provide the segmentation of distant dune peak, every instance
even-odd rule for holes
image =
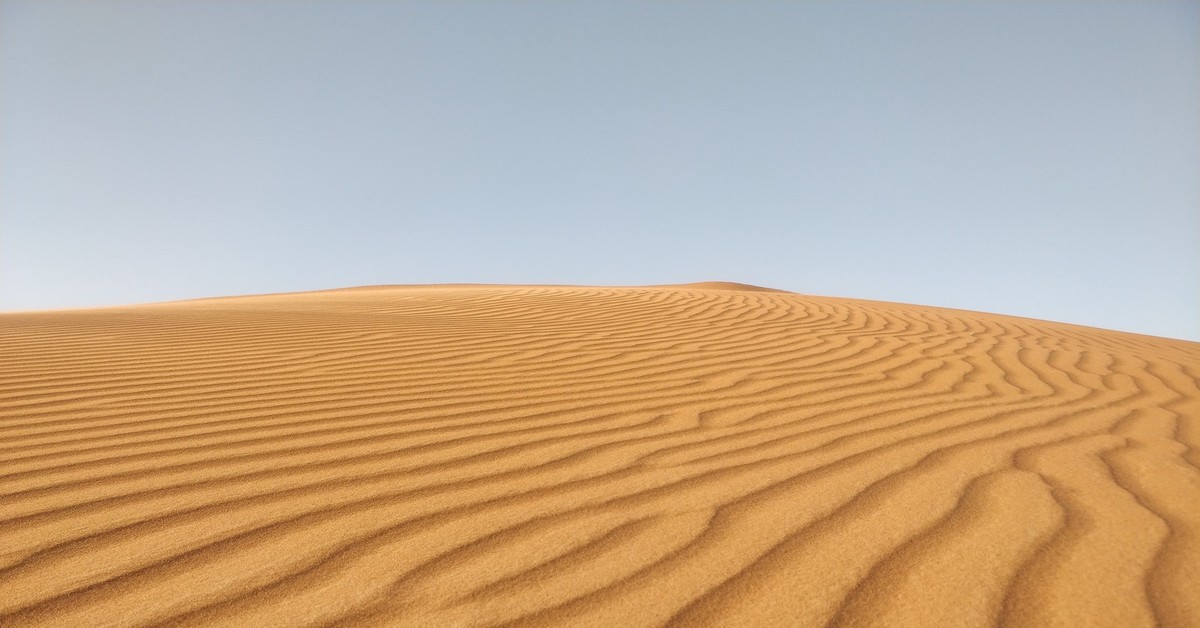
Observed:
[[[393,288],[397,289],[412,288],[437,288],[441,289],[458,288],[491,288],[495,289],[512,288],[592,288],[601,289],[638,288],[668,288],[702,290],[729,290],[740,291],[787,292],[783,290],[743,283],[724,281],[709,281],[678,284],[653,284],[642,286],[602,286],[567,284],[492,284],[470,283],[430,284],[388,284],[346,287],[337,290],[359,290]]]
[[[788,291],[778,289],[742,283],[722,281],[712,281],[708,282],[699,282],[683,284],[678,284],[662,287],[675,287],[689,289],[720,290],[749,291],[768,292],[776,292],[783,293]]]

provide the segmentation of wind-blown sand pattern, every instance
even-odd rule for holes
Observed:
[[[643,288],[438,286],[369,288],[87,310],[0,314],[0,626],[194,625],[612,626],[621,625],[806,626],[1199,626],[1200,610],[1200,344],[987,314],[700,284]]]

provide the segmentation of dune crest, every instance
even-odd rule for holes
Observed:
[[[717,290],[749,291],[786,293],[786,291],[773,288],[766,287],[734,282],[716,281],[702,282],[661,286],[656,287],[680,289],[686,290],[689,289],[698,290],[702,289]]]
[[[74,311],[0,314],[0,626],[169,625],[538,626],[691,625],[736,626],[1104,626],[1200,626],[1200,344],[987,314],[803,295],[717,282],[646,288],[438,286],[417,290],[387,286]]]

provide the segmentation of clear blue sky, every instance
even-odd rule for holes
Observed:
[[[0,310],[58,308],[389,283],[554,283],[620,285],[735,280],[803,292],[975,309],[1200,340],[1200,2],[1119,1],[871,2],[369,1],[116,1],[0,0]]]

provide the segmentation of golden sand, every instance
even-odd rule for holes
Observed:
[[[383,287],[86,310],[0,314],[0,626],[198,625],[607,626],[676,624],[707,626],[1199,626],[1200,611],[1200,344],[1040,321],[943,309],[799,295],[720,283],[640,288],[451,286]]]

